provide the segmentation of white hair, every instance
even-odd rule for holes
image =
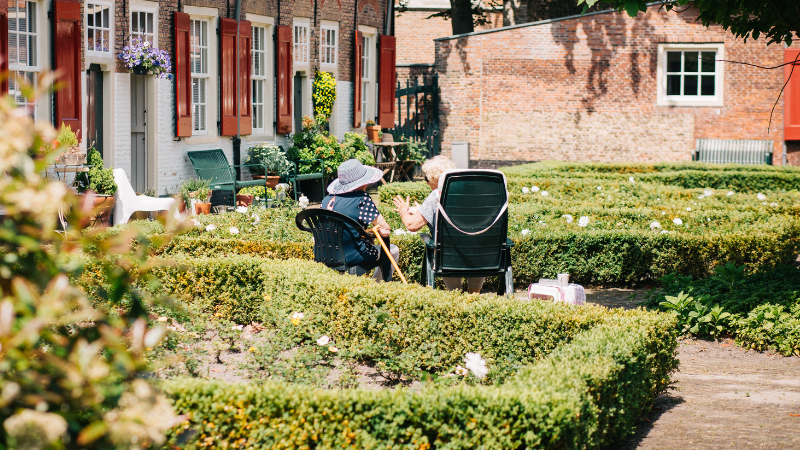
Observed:
[[[442,155],[438,155],[425,162],[421,168],[424,173],[430,181],[437,183],[441,174],[448,170],[455,169],[457,168],[453,162],[447,157]]]

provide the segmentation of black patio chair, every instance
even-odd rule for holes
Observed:
[[[312,233],[314,240],[314,260],[342,273],[359,276],[378,266],[377,262],[371,265],[347,265],[345,257],[344,243],[354,241],[358,239],[374,239],[374,234],[365,230],[357,221],[341,213],[319,208],[310,208],[302,211],[296,215],[295,222],[300,230]]]
[[[476,277],[497,275],[500,279],[497,295],[513,295],[513,276],[510,251],[515,243],[507,237],[508,217],[508,196],[504,174],[495,170],[459,170],[445,172],[439,182],[440,195],[440,205],[436,215],[436,236],[425,234],[420,235],[426,246],[421,275],[421,284],[434,287],[434,277]]]

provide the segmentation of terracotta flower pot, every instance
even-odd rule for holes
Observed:
[[[198,215],[203,214],[207,215],[211,213],[211,203],[195,203],[195,208],[196,212]]]
[[[266,179],[266,183],[268,187],[274,189],[280,181],[280,177],[278,176],[267,176]]]
[[[101,195],[95,194],[93,208],[94,214],[93,221],[93,225],[96,226],[106,227],[110,225],[111,212],[115,203],[115,197],[112,195]]]
[[[254,195],[242,194],[237,194],[236,197],[236,206],[249,206],[253,203]]]
[[[367,126],[366,129],[367,135],[369,140],[373,142],[379,142],[380,140],[379,134],[381,129],[380,126],[375,125],[377,126]]]

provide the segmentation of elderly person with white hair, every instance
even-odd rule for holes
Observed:
[[[439,178],[443,173],[456,167],[448,157],[440,155],[429,160],[422,165],[425,181],[433,190],[424,201],[422,206],[415,202],[415,206],[410,206],[409,198],[404,199],[397,195],[393,200],[395,211],[399,213],[404,224],[409,231],[415,232],[427,225],[433,235],[436,224],[436,212],[438,208],[440,193],[438,187]],[[485,281],[485,277],[468,277],[468,289],[470,293],[479,293]],[[442,277],[448,290],[456,290],[462,288],[462,279],[455,277]]]

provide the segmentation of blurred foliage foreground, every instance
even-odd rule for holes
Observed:
[[[110,239],[99,239],[95,231],[81,232],[91,216],[92,195],[80,197],[70,192],[62,182],[46,179],[45,168],[62,149],[52,150],[50,143],[57,133],[47,124],[35,123],[7,97],[0,101],[0,207],[6,211],[0,226],[0,424],[0,448],[36,449],[43,448],[144,448],[164,442],[164,432],[181,421],[166,398],[141,376],[145,369],[144,350],[158,344],[164,333],[162,328],[148,324],[147,308],[162,300],[149,297],[133,288],[133,283],[148,283],[149,265],[146,260],[150,247],[168,241],[172,233],[146,239],[133,228]],[[99,294],[111,305],[108,313],[94,309],[82,291],[70,284],[70,277],[80,273],[82,266],[74,256],[81,253],[103,260],[114,260],[107,266],[108,288]],[[66,230],[57,231],[59,209],[69,224]],[[177,232],[178,225],[166,222],[167,229]],[[132,299],[122,304],[123,295]]]

